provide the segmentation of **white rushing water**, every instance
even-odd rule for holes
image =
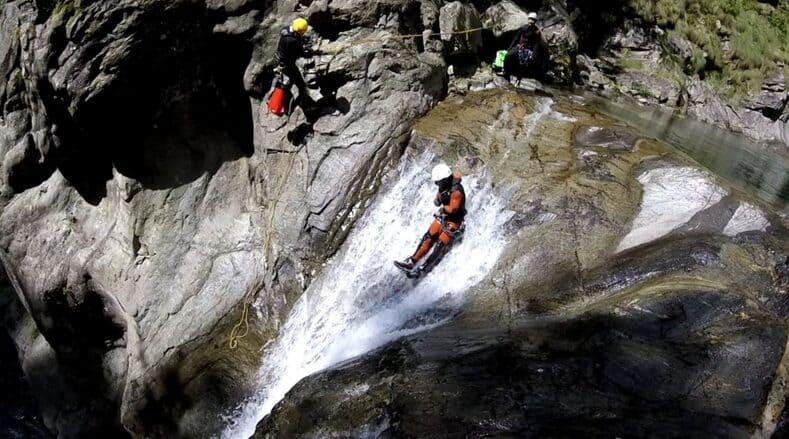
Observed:
[[[383,189],[357,224],[339,253],[327,263],[323,270],[296,303],[276,340],[266,348],[258,378],[260,388],[255,396],[242,404],[226,418],[227,426],[222,438],[246,438],[254,433],[256,425],[291,388],[304,377],[369,351],[397,338],[437,326],[451,318],[460,308],[466,290],[484,278],[494,265],[504,246],[501,227],[511,215],[480,176],[466,176],[463,181],[467,196],[466,235],[433,271],[418,282],[408,279],[393,266],[393,260],[410,256],[430,224],[435,207],[432,203],[435,187],[429,180],[430,169],[434,163],[427,154],[417,159],[405,156],[399,168],[384,180]]]

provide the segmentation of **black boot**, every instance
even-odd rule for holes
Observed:
[[[408,257],[403,261],[395,261],[394,264],[398,267],[405,270],[411,270],[415,267],[415,262],[412,257]]]
[[[431,271],[440,261],[443,257],[445,253],[447,247],[441,242],[437,242],[433,248],[432,251],[420,269],[420,271],[427,273]]]

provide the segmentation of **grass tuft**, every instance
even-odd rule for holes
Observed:
[[[77,12],[81,9],[81,0],[58,0],[53,9],[52,10],[52,15],[56,15],[60,14],[67,15],[72,15]]]
[[[724,95],[736,97],[758,89],[766,72],[789,68],[789,2],[781,0],[776,8],[753,0],[629,0],[631,7],[645,20],[659,25],[692,42],[700,50],[694,50],[690,70],[715,81]]]

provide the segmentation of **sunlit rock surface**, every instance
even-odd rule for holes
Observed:
[[[753,434],[772,434],[783,407],[787,334],[785,322],[789,312],[786,228],[771,206],[735,194],[726,183],[665,145],[640,137],[637,132],[561,99],[525,97],[512,92],[492,91],[449,98],[417,123],[407,154],[434,151],[467,174],[485,168],[512,216],[500,229],[506,245],[491,273],[465,293],[462,309],[452,321],[403,338],[359,358],[348,360],[299,382],[258,426],[255,437],[380,435],[425,437],[530,436],[637,436],[747,437]],[[424,293],[416,290],[402,292],[406,298]],[[444,287],[434,283],[432,294],[439,295]]]
[[[655,138],[576,107],[533,80],[512,80],[519,90],[538,91],[540,98],[518,96],[506,80],[481,69],[448,85],[446,56],[452,50],[478,53],[455,67],[478,68],[501,42],[488,30],[440,39],[442,1],[358,0],[256,2],[249,0],[50,1],[8,0],[0,8],[0,257],[19,300],[10,330],[20,365],[48,428],[60,437],[208,437],[237,421],[235,406],[251,407],[251,428],[298,379],[366,350],[458,317],[457,337],[494,322],[513,329],[534,316],[587,312],[597,302],[610,315],[628,295],[652,297],[651,287],[715,290],[763,307],[763,314],[742,312],[765,327],[786,314],[785,285],[785,218],[765,204],[780,202],[787,166],[780,159],[742,166],[716,142],[699,161],[717,173],[725,167],[772,196],[748,201],[686,159],[647,138]],[[424,188],[413,185],[441,157],[468,174],[471,203],[473,233],[434,277],[408,293],[375,276],[396,276],[389,262],[410,252],[430,219]],[[271,116],[265,106],[279,30],[300,14],[309,17],[321,55],[299,62],[318,108],[294,110],[288,119]],[[548,48],[547,78],[570,83],[578,72],[575,54],[598,39],[576,33],[579,2],[550,1],[518,6],[538,10]],[[668,217],[656,234],[638,214],[650,208],[640,176],[656,169],[694,169],[727,194],[714,204],[679,189],[663,199]],[[773,94],[757,97],[742,119],[708,90],[689,84],[689,112],[707,120],[738,119],[732,130],[753,119],[757,133],[774,134],[756,111],[778,111]],[[762,345],[765,363],[743,363],[743,370],[769,370],[775,340],[743,332],[727,321],[735,335],[710,334],[748,353],[737,337]],[[491,2],[453,2],[448,27],[461,32],[479,24],[478,16]],[[650,63],[659,50],[642,29],[616,35],[622,49],[640,49]],[[415,121],[453,90],[502,88],[509,92],[455,97],[412,130]],[[390,214],[404,221],[396,226],[366,215],[376,199],[398,200]],[[751,425],[761,392],[746,404],[726,406],[735,422]],[[228,347],[228,335],[235,324],[250,331],[236,350]],[[659,101],[672,102],[678,89],[655,81]],[[306,289],[325,300],[296,307]],[[385,431],[359,422],[350,435]],[[635,230],[640,238],[617,254],[617,247]],[[351,397],[363,396],[366,383],[349,386]],[[785,108],[773,128],[784,128],[789,108]],[[349,233],[380,245],[363,248]],[[353,258],[352,251],[361,250],[374,263]],[[744,152],[747,147],[734,140],[725,145]],[[705,373],[724,377],[703,363]],[[305,349],[289,350],[287,339]]]
[[[340,27],[320,20],[327,12],[307,12],[316,30],[316,46],[333,52],[303,66],[319,105],[311,111],[296,110],[288,119],[271,116],[264,105],[272,78],[273,56],[280,30],[302,11],[295,2],[211,1],[145,1],[60,2],[16,0],[0,5],[0,72],[4,79],[0,100],[0,258],[41,335],[20,340],[24,367],[49,428],[62,437],[137,437],[209,436],[221,426],[220,413],[256,390],[250,383],[260,362],[259,349],[276,334],[289,309],[319,265],[335,251],[377,187],[384,169],[396,162],[413,122],[445,93],[446,69],[441,56],[419,53],[414,41],[388,41],[383,37],[399,33],[420,15],[405,2],[394,2],[384,8],[365,1],[332,2],[330,10]],[[231,330],[238,322],[251,330],[236,350],[227,346]],[[256,302],[245,319],[242,313],[246,302]]]

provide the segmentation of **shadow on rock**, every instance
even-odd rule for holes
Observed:
[[[0,385],[4,391],[0,395],[0,436],[10,439],[49,438],[54,437],[45,427],[40,417],[34,395],[25,379],[24,375],[17,361],[17,353],[13,342],[4,329],[0,329]]]
[[[780,319],[762,313],[738,296],[726,292],[698,290],[654,296],[635,305],[625,302],[607,312],[593,311],[575,317],[522,321],[510,332],[498,329],[448,327],[406,339],[300,382],[259,426],[255,437],[373,431],[398,437],[485,437],[490,436],[549,437],[746,437],[759,420],[787,335]],[[365,392],[352,393],[354,388],[364,388]]]
[[[128,53],[104,55],[120,58],[112,68],[113,77],[105,84],[91,85],[96,88],[67,111],[64,104],[72,99],[60,95],[47,83],[41,84],[42,97],[57,129],[58,144],[54,156],[56,166],[88,202],[96,204],[106,196],[106,183],[112,176],[113,168],[149,189],[163,189],[177,187],[217,171],[222,164],[253,153],[251,106],[243,85],[243,74],[251,55],[251,46],[239,40],[211,34],[211,22],[206,21],[196,7],[183,5],[167,9],[135,34],[135,43]]]
[[[54,420],[59,436],[72,437],[87,435],[97,437],[129,437],[119,422],[117,396],[118,384],[107,372],[105,362],[112,352],[126,352],[125,325],[106,294],[88,288],[82,291],[53,290],[44,295],[45,313],[40,324],[41,331],[54,351],[49,350],[36,354],[25,367],[38,381],[37,390],[43,393],[41,397],[49,400],[47,405],[55,405],[63,412],[73,413],[73,418],[58,418]]]
[[[304,110],[305,117],[308,121],[298,125],[297,127],[287,133],[287,138],[290,143],[295,146],[300,146],[306,144],[307,140],[314,134],[313,124],[318,121],[321,117],[333,115],[337,113],[346,114],[350,111],[350,102],[345,98],[336,99],[333,95],[329,97],[325,97],[319,100],[312,106]]]

